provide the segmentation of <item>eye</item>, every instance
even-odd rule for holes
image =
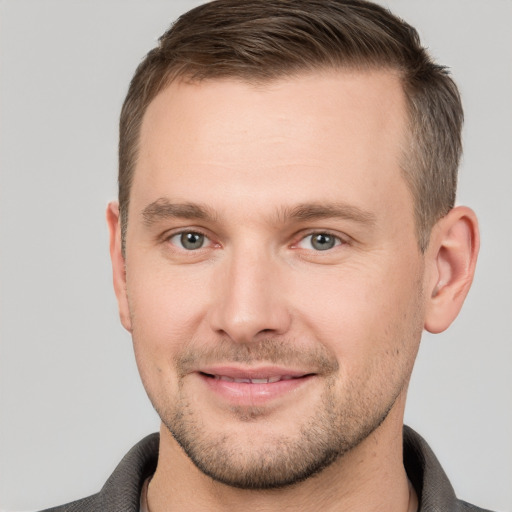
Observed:
[[[169,238],[169,242],[178,247],[182,248],[186,250],[191,251],[203,248],[210,240],[204,235],[200,233],[191,231],[186,231],[184,232],[178,233]]]
[[[336,246],[341,245],[342,242],[340,238],[329,233],[321,232],[313,233],[303,238],[297,245],[299,247],[303,249],[312,249],[316,251],[325,251],[331,249]]]

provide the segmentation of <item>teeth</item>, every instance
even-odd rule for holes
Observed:
[[[246,378],[234,378],[227,376],[216,375],[213,377],[217,380],[220,380],[228,382],[244,383],[261,384],[274,383],[283,380],[290,380],[295,377],[289,376],[276,376],[265,378],[252,378],[254,379]]]

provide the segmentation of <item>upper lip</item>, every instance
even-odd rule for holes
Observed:
[[[198,372],[215,377],[222,378],[229,380],[244,382],[243,381],[265,380],[268,382],[274,382],[280,380],[298,378],[303,377],[307,375],[311,375],[313,372],[273,366],[245,368],[230,366],[213,366],[200,368]]]

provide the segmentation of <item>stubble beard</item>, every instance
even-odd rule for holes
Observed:
[[[221,433],[213,434],[207,431],[202,421],[196,418],[187,401],[181,402],[173,413],[168,417],[161,415],[164,424],[177,442],[199,470],[216,481],[233,487],[250,490],[280,489],[299,483],[321,472],[359,444],[377,429],[386,418],[396,399],[395,397],[381,413],[372,417],[365,413],[361,416],[367,421],[356,424],[356,420],[330,408],[332,397],[325,397],[322,401],[324,407],[318,407],[317,413],[304,422],[296,436],[269,434],[265,439],[263,445],[256,448],[245,440],[242,446],[231,437]],[[243,411],[245,421],[250,412]]]
[[[312,477],[341,458],[375,431],[385,420],[406,383],[403,378],[383,397],[378,390],[372,396],[360,389],[367,389],[361,381],[345,386],[342,395],[336,389],[338,362],[324,358],[323,362],[317,359],[319,368],[324,368],[324,389],[316,405],[312,405],[308,415],[297,425],[295,432],[275,434],[270,428],[263,439],[240,437],[212,430],[208,424],[208,418],[194,407],[184,391],[184,386],[180,385],[178,399],[171,405],[164,399],[152,401],[164,424],[177,442],[199,470],[216,481],[233,487],[252,490],[275,489],[291,486]],[[253,426],[257,432],[261,422],[270,421],[257,407],[249,408],[232,408],[232,416],[246,432]],[[285,361],[288,357],[279,349],[275,357],[269,357],[275,343],[269,342],[262,350],[251,348],[251,352],[265,356],[260,359]],[[237,357],[230,353],[230,359],[247,362],[253,357],[239,351],[237,346]],[[193,363],[186,358],[181,361],[186,366]],[[308,353],[310,365],[315,356]],[[182,368],[177,373],[185,374],[187,370]],[[362,379],[371,379],[370,375],[364,375]],[[282,347],[294,344],[278,344]]]

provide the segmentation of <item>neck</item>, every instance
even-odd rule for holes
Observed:
[[[408,512],[417,510],[417,498],[408,481],[403,464],[402,441],[403,404],[396,404],[382,425],[356,447],[317,475],[301,483],[281,489],[265,490],[246,490],[231,487],[213,480],[198,470],[182,450],[166,428],[162,426],[158,467],[149,487],[148,504],[150,512],[163,512],[169,510],[187,510],[191,512],[231,512],[237,512],[242,509],[266,512],[287,510],[328,512],[333,511],[368,512],[379,511]]]

